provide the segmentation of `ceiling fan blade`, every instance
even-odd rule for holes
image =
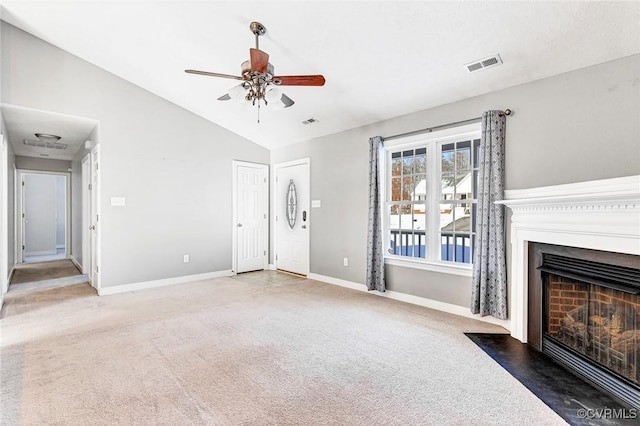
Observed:
[[[274,76],[273,79],[274,84],[278,85],[291,86],[323,86],[325,83],[325,78],[321,75],[296,75],[292,76]]]
[[[187,73],[207,76],[218,77],[232,79],[240,80],[244,80],[243,77],[226,74],[217,73],[204,71],[194,70],[188,69],[184,71]]]
[[[295,102],[284,94],[282,94],[281,101],[284,105],[284,109],[285,108],[292,106]]]
[[[267,71],[269,56],[267,53],[255,48],[250,48],[250,56],[251,70],[256,71],[262,73],[266,73]]]
[[[222,97],[217,98],[217,100],[222,101],[230,100],[231,98],[228,93],[227,94],[220,96]]]

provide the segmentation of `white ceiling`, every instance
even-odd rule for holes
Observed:
[[[94,120],[62,114],[43,111],[10,105],[4,105],[0,107],[5,123],[5,127],[8,138],[12,145],[15,155],[22,156],[62,160],[72,160],[75,155],[83,146],[98,123]],[[23,143],[24,140],[38,140],[34,133],[41,133],[61,136],[60,143],[66,144],[67,148],[63,150],[28,146]]]
[[[638,1],[614,2],[426,1],[329,2],[311,1],[283,2],[145,1],[113,2],[47,1],[3,1],[2,19],[265,147],[274,148],[360,126],[634,54],[640,53],[640,7]],[[240,75],[240,63],[246,60],[255,40],[248,26],[254,20],[266,25],[267,34],[260,39],[260,48],[268,53],[278,75],[323,74],[327,81],[325,87],[286,87],[284,93],[297,102],[292,107],[276,111],[261,110],[261,124],[256,124],[257,110],[240,103],[217,101],[236,81],[183,73],[188,68]],[[505,64],[470,74],[463,64],[499,53]],[[312,117],[320,122],[303,126],[302,121]]]

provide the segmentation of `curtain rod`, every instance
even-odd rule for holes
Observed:
[[[481,117],[474,118],[432,127],[399,134],[394,135],[387,137],[383,137],[383,140],[391,140],[420,134],[425,133],[429,133],[435,130],[439,130],[458,126],[478,122],[483,118]],[[510,116],[513,112],[509,109],[506,109],[498,115]]]

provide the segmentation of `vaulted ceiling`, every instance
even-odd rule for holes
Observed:
[[[275,148],[379,121],[634,54],[640,53],[640,8],[637,2],[574,2],[416,1],[336,2],[302,1],[293,2],[141,1],[117,2],[97,1],[3,1],[1,19],[263,146]],[[285,87],[284,93],[297,102],[292,107],[279,110],[261,109],[261,123],[257,123],[257,109],[242,103],[215,100],[238,82],[183,73],[188,68],[240,75],[240,64],[247,59],[255,41],[248,24],[259,20],[268,30],[260,40],[260,48],[268,53],[277,74],[323,74],[327,80],[325,87]],[[469,74],[464,64],[498,53],[505,64]],[[314,117],[318,122],[308,126],[301,122]]]

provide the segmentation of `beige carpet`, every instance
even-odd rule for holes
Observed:
[[[461,333],[503,331],[499,327],[272,271],[102,297],[98,297],[87,283],[55,290],[44,299],[42,292],[20,295],[22,309],[0,319],[1,424],[86,424],[335,425],[495,425],[546,425],[566,423]]]

